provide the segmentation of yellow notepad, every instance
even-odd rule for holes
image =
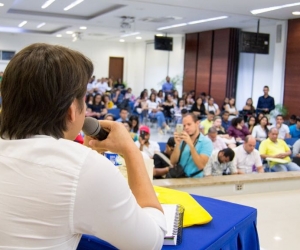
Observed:
[[[208,223],[212,220],[212,216],[189,194],[186,192],[179,191],[171,189],[155,186],[154,185],[154,189],[157,194],[158,199],[160,203],[171,204],[179,204],[184,207],[185,211],[184,210],[183,227],[187,227],[195,225],[199,225]]]

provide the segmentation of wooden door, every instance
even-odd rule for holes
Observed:
[[[122,57],[110,57],[109,60],[109,72],[108,76],[113,79],[114,82],[118,80],[117,79],[121,78],[123,82],[123,74],[124,62],[124,58]]]

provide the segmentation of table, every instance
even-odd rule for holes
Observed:
[[[197,201],[200,204],[212,215],[213,219],[211,222],[205,225],[189,227],[183,229],[183,239],[181,245],[175,246],[163,246],[163,249],[168,250],[177,249],[192,250],[209,249],[213,250],[217,249],[228,250],[240,249],[247,250],[258,250],[260,249],[258,236],[256,226],[257,210],[253,208],[232,203],[222,201],[215,199],[194,195],[192,195]],[[102,250],[117,249],[107,243],[93,236],[83,235],[79,244],[77,250]]]

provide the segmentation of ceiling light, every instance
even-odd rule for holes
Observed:
[[[40,28],[46,24],[45,22],[41,23],[36,27],[39,28]]]
[[[74,7],[84,1],[85,0],[77,0],[75,1],[66,7],[65,6],[64,11],[66,11]]]
[[[51,5],[55,0],[49,0],[45,2],[41,7],[43,9],[44,9]]]
[[[66,34],[73,34],[75,32],[71,31],[66,31]]]
[[[85,30],[88,28],[84,26],[81,26],[80,29]]]
[[[219,17],[211,18],[199,20],[190,22],[188,22],[189,25],[201,23],[213,21],[217,20],[224,19],[228,18],[228,16],[221,16]]]
[[[136,38],[136,39],[141,40],[143,38],[139,36],[137,37]]]
[[[283,239],[280,237],[276,236],[275,235],[274,240],[279,241]]]
[[[123,39],[118,40],[121,42],[125,42],[125,40]]]
[[[22,22],[17,26],[19,27],[23,27],[27,22],[28,21],[24,21]]]
[[[161,37],[165,35],[162,34],[156,34],[156,36]]]
[[[0,7],[3,7],[5,5],[2,3],[0,3]]]
[[[294,15],[300,15],[300,11],[296,11],[291,13]]]
[[[140,34],[140,32],[135,32],[133,33],[125,34],[120,37],[125,37],[132,36]]]
[[[56,37],[62,37],[62,35],[61,34],[57,34]]]
[[[72,37],[76,37],[76,34],[74,33],[73,32]]]
[[[173,28],[184,26],[188,25],[186,24],[188,23],[182,23],[180,24],[179,24],[168,26],[158,28],[157,30],[163,30]]]
[[[296,3],[288,4],[276,6],[270,7],[259,9],[254,10],[250,11],[253,15],[254,15],[267,12],[277,10],[279,9],[291,7],[300,5],[300,2],[298,2]]]

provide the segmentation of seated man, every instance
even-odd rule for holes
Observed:
[[[114,104],[117,106],[121,104],[124,98],[123,94],[122,94],[120,89],[118,89],[112,94],[111,98]]]
[[[299,157],[300,159],[300,139],[298,139],[294,144],[292,148],[293,157]]]
[[[155,153],[153,158],[154,162],[154,170],[153,175],[155,179],[160,179],[169,172],[169,170],[172,164],[171,163],[169,159],[173,151],[175,146],[175,142],[174,137],[170,137],[166,145],[164,152],[160,152]]]
[[[300,138],[300,117],[297,117],[296,120],[296,124],[293,125],[289,127],[290,131],[291,138]]]
[[[155,153],[156,152],[160,152],[160,148],[157,142],[153,141],[150,141],[150,131],[149,127],[145,126],[141,126],[139,130],[140,130],[140,133],[139,140],[135,142],[135,143],[139,149],[152,159]]]
[[[175,147],[170,159],[172,164],[174,165],[178,163],[182,166],[187,177],[199,178],[203,176],[203,170],[205,166],[208,161],[213,149],[212,143],[207,137],[200,133],[199,124],[197,117],[194,114],[190,113],[183,117],[183,121],[184,131],[180,133],[175,132],[174,135],[175,143]]]
[[[231,124],[231,121],[229,121],[229,113],[228,111],[224,111],[222,115],[222,126],[225,130],[226,134],[227,132],[227,131]]]
[[[204,169],[204,176],[212,176],[210,175],[216,176],[232,174],[237,174],[237,170],[232,161],[234,157],[235,153],[234,152],[231,148],[227,148],[222,150],[213,152],[213,153],[209,159],[209,160]]]
[[[221,139],[223,138],[218,137],[218,133],[216,128],[215,127],[211,127],[208,131],[207,137],[208,135],[208,137],[212,142],[214,150],[220,151],[221,150],[227,148],[227,147],[226,143]]]
[[[280,114],[276,116],[276,124],[275,124],[271,126],[277,128],[279,135],[278,133],[278,138],[281,139],[290,138],[290,131],[289,127],[285,124],[284,125],[284,120],[282,114],[281,116]]]
[[[291,155],[291,151],[287,144],[286,144],[284,140],[280,139],[278,139],[278,130],[275,126],[269,130],[268,137],[269,138],[263,141],[262,141],[259,148],[259,152],[261,156],[263,159],[270,158],[269,160],[269,164],[268,168],[271,168],[271,171],[277,172],[282,171],[300,171],[300,167],[296,164],[292,162],[289,156]]]
[[[209,111],[207,115],[207,119],[203,120],[201,123],[201,124],[204,128],[204,134],[206,135],[208,133],[209,127],[210,129],[213,125],[213,122],[215,114],[213,111]]]
[[[246,136],[243,144],[234,149],[235,155],[233,162],[234,166],[238,169],[238,174],[246,174],[255,172],[262,173],[264,172],[261,159],[259,152],[255,149],[256,143],[256,141],[254,137],[250,135]]]
[[[128,110],[124,108],[121,109],[119,115],[120,113],[120,118],[115,121],[119,122],[128,121]]]

